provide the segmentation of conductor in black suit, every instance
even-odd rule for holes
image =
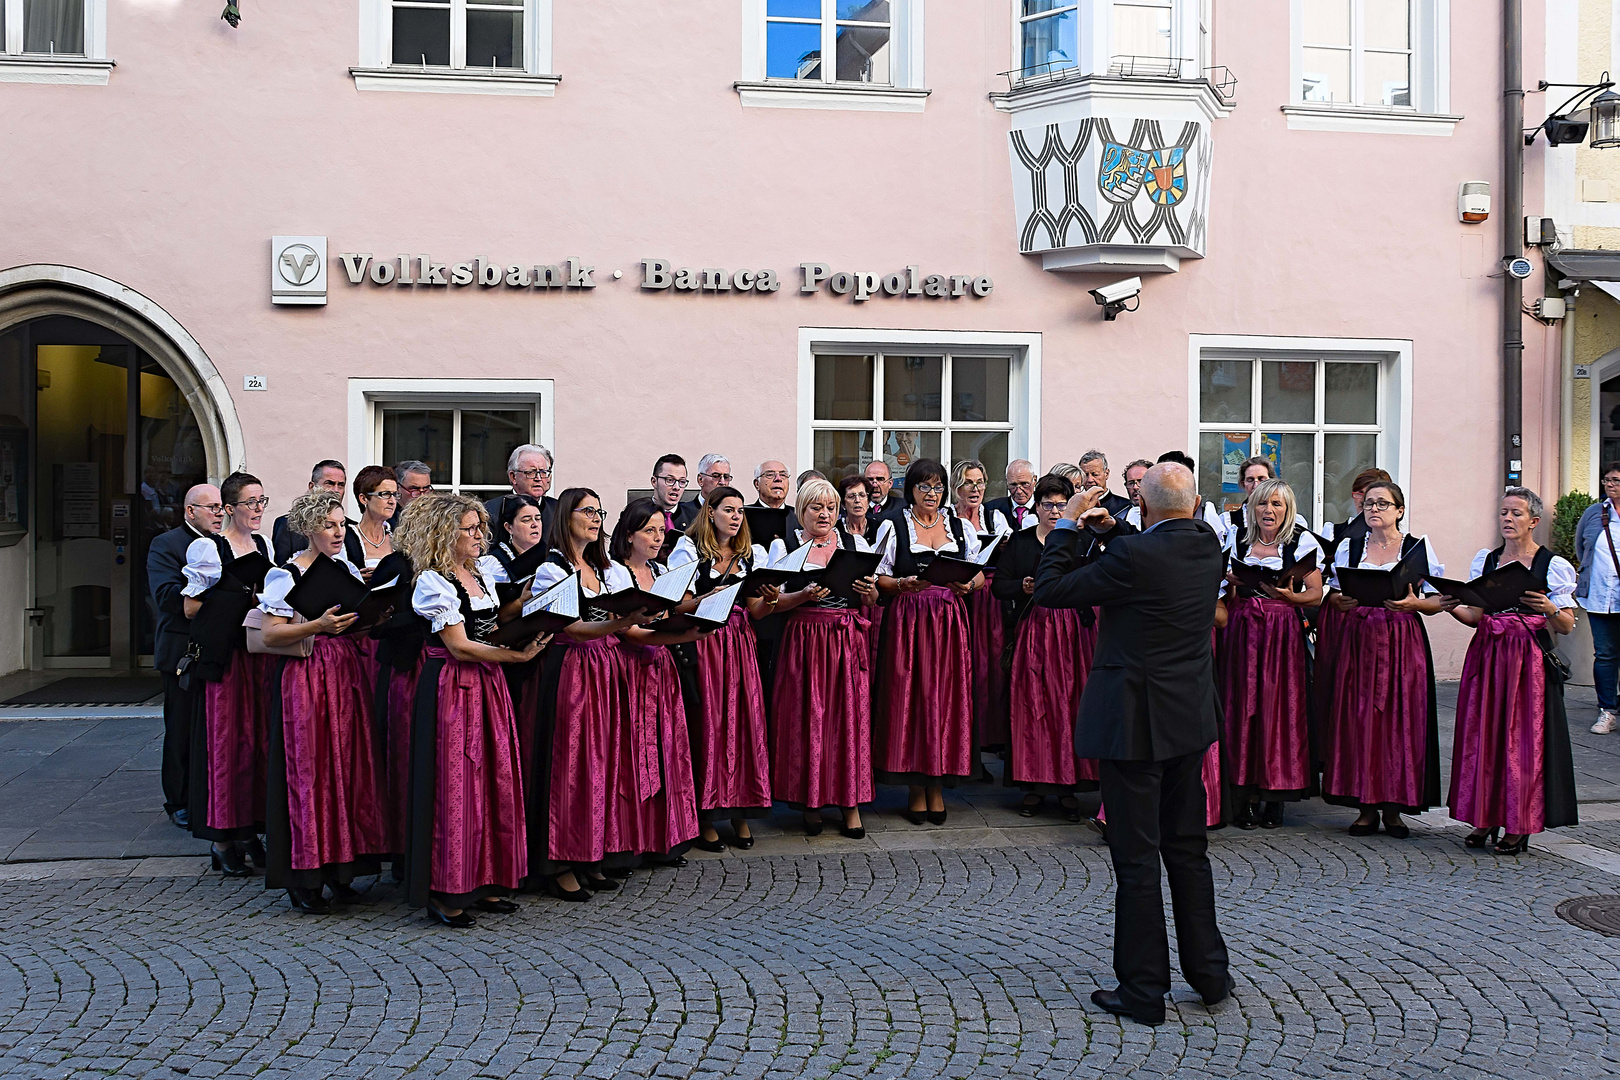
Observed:
[[[1095,487],[1074,496],[1045,545],[1033,588],[1033,603],[1055,608],[1104,608],[1094,662],[1081,700],[1074,744],[1077,756],[1098,759],[1101,791],[1108,814],[1108,840],[1117,879],[1114,960],[1118,988],[1093,992],[1092,1001],[1104,1010],[1148,1024],[1163,1023],[1170,971],[1159,871],[1161,858],[1170,884],[1182,973],[1209,1006],[1225,999],[1232,989],[1227,950],[1216,923],[1213,882],[1207,854],[1202,756],[1217,736],[1219,717],[1210,638],[1225,565],[1221,546],[1212,529],[1192,517],[1199,503],[1194,475],[1180,464],[1164,463],[1147,471],[1140,486],[1143,532],[1127,534],[1099,504],[1104,490]],[[1080,529],[1089,529],[1106,547],[1092,562],[1079,566],[1082,549],[1090,546]]]
[[[155,537],[147,550],[147,578],[154,615],[154,664],[160,674],[164,700],[164,736],[162,748],[161,777],[166,812],[176,826],[189,829],[189,762],[195,701],[193,692],[183,686],[177,670],[189,647],[190,622],[183,610],[184,569],[190,544],[199,538],[219,535],[225,518],[220,489],[208,484],[191,487],[184,497],[184,523]]]

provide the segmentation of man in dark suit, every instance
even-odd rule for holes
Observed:
[[[1004,475],[1009,495],[985,501],[986,511],[998,511],[1016,529],[1034,527],[1037,522],[1033,493],[1037,480],[1032,462],[1022,459],[1016,459],[1008,464]]]
[[[272,555],[276,564],[280,565],[297,553],[308,548],[308,538],[288,528],[286,514],[275,519],[272,529]],[[346,486],[346,469],[342,463],[332,459],[326,459],[317,463],[312,469],[307,491],[328,490],[342,496]],[[350,529],[345,539],[346,555],[349,561],[358,567],[365,567],[365,556],[356,530]]]
[[[1101,793],[1108,812],[1108,839],[1117,880],[1114,952],[1118,989],[1094,991],[1092,1001],[1104,1010],[1148,1024],[1163,1023],[1170,972],[1159,872],[1161,857],[1170,886],[1182,972],[1209,1006],[1227,998],[1232,988],[1226,948],[1216,922],[1212,873],[1207,855],[1202,757],[1218,733],[1219,713],[1214,681],[1211,635],[1225,561],[1214,531],[1192,517],[1199,503],[1194,475],[1180,464],[1164,463],[1147,470],[1140,487],[1143,532],[1127,534],[1100,505],[1102,490],[1094,487],[1074,496],[1047,542],[1034,580],[1033,603],[1052,608],[1104,608],[1092,672],[1082,694],[1075,740],[1076,755],[1099,760]],[[1080,566],[1087,541],[1104,540],[1102,554]]]
[[[529,495],[539,501],[541,509],[543,542],[549,542],[557,509],[557,500],[547,494],[551,485],[554,461],[551,451],[537,444],[523,444],[513,450],[508,459],[507,473],[513,494]],[[502,503],[507,496],[501,494],[485,503],[492,525],[491,545],[506,541],[508,537],[506,528],[500,524]]]
[[[1132,499],[1114,493],[1109,490],[1110,469],[1106,457],[1100,449],[1091,449],[1081,456],[1078,465],[1084,475],[1086,486],[1101,488],[1104,493],[1099,504],[1115,519],[1122,519],[1132,505]]]
[[[663,455],[655,463],[652,476],[652,497],[663,515],[666,531],[664,541],[659,554],[660,559],[667,558],[680,538],[698,514],[699,504],[697,500],[685,500],[684,496],[688,486],[687,466],[681,456],[672,453]]]
[[[865,467],[863,475],[874,489],[869,516],[875,518],[898,513],[905,505],[902,493],[894,490],[892,476],[888,465],[883,458],[875,458]]]
[[[166,811],[175,825],[189,829],[188,791],[191,726],[195,704],[193,692],[183,688],[177,669],[188,651],[190,620],[184,614],[182,592],[187,582],[183,574],[188,546],[197,538],[219,535],[225,518],[220,490],[212,485],[196,485],[184,495],[184,523],[155,537],[147,554],[147,577],[155,618],[155,642],[154,663],[160,673],[164,696],[164,729],[161,776]]]
[[[398,463],[395,467],[399,496],[397,508],[390,521],[390,527],[397,527],[402,513],[406,505],[421,495],[432,492],[431,466],[419,460],[408,460]]]

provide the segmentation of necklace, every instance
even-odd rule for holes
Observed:
[[[925,530],[931,530],[940,525],[943,519],[943,515],[936,511],[932,521],[925,523],[914,513],[911,515],[913,521],[919,529]]]
[[[388,540],[389,536],[388,530],[384,528],[381,539],[374,541],[365,533],[364,529],[357,525],[356,529],[361,536],[363,541],[369,546],[375,548],[380,548]]]

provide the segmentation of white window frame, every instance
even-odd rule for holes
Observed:
[[[554,417],[554,379],[363,379],[348,379],[348,462],[379,462],[383,448],[383,415],[385,407],[420,409],[532,409],[535,417],[533,441],[553,449]],[[457,411],[452,443],[453,469],[459,473],[460,449],[460,415]],[[459,490],[459,475],[448,479],[434,475],[435,488]],[[348,498],[353,512],[359,514],[351,494]]]
[[[825,59],[835,54],[837,21],[831,17],[836,11],[835,0],[822,0],[822,77],[818,80],[767,78],[767,0],[740,0],[742,35],[741,77],[734,85],[743,106],[756,107],[865,111],[922,112],[929,94],[924,77],[925,0],[890,0],[891,54],[890,83],[836,82],[835,67]]]
[[[520,69],[494,69],[467,64],[464,50],[467,6],[479,7],[479,0],[451,0],[451,67],[392,64],[393,0],[361,0],[359,7],[359,62],[350,71],[358,90],[480,94],[508,96],[554,96],[561,77],[553,72],[553,0],[524,0],[524,67]]]
[[[23,51],[24,41],[23,0],[0,0],[4,8],[4,40],[0,42],[0,82],[23,82],[68,85],[108,85],[114,63],[107,58],[107,0],[84,0],[84,52],[71,54],[27,53]]]
[[[1299,130],[1449,136],[1461,117],[1450,113],[1450,0],[1411,0],[1409,106],[1364,105],[1356,103],[1308,102],[1304,96],[1304,48],[1303,29],[1305,0],[1290,0],[1290,85],[1288,102],[1282,106],[1290,129]],[[1363,0],[1352,0],[1352,98],[1360,97],[1363,79],[1362,46]]]
[[[815,433],[820,430],[870,430],[882,434],[887,425],[875,415],[882,409],[881,372],[874,372],[874,418],[870,423],[842,420],[818,420],[814,418],[816,356],[873,352],[905,355],[1010,356],[1009,419],[1006,423],[949,421],[950,399],[949,371],[943,375],[941,421],[902,421],[887,426],[900,430],[939,430],[1008,431],[1008,460],[1025,459],[1039,463],[1040,446],[1042,337],[1039,333],[887,330],[839,327],[800,327],[799,334],[798,421],[798,459],[795,472],[813,467]],[[876,442],[873,453],[881,453],[882,443]],[[942,453],[949,455],[943,436]]]
[[[1011,61],[1009,67],[1018,85],[1034,85],[1071,77],[1121,75],[1113,46],[1113,0],[1068,0],[1055,11],[1023,16],[1021,0],[1011,0]],[[1180,62],[1172,69],[1135,72],[1138,76],[1197,80],[1204,77],[1204,69],[1209,66],[1207,39],[1212,14],[1204,0],[1171,0],[1171,29],[1170,58]],[[1059,10],[1077,11],[1077,61],[1074,67],[1050,71],[1023,71],[1023,26],[1053,15]]]
[[[1383,468],[1407,491],[1409,504],[1422,505],[1410,486],[1412,349],[1411,340],[1387,339],[1296,338],[1237,335],[1189,335],[1188,446],[1196,458],[1202,432],[1250,432],[1377,433],[1376,467]],[[1379,366],[1378,412],[1376,425],[1310,424],[1265,424],[1260,421],[1261,368],[1255,367],[1252,382],[1251,423],[1201,422],[1201,363],[1205,360],[1298,361],[1317,361],[1315,416],[1322,416],[1325,387],[1322,362],[1376,362]],[[1323,440],[1317,438],[1313,477],[1313,506],[1299,508],[1318,530],[1323,526]]]

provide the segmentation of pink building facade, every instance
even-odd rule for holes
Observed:
[[[1380,464],[1407,489],[1411,522],[1458,572],[1493,535],[1500,469],[1500,220],[1459,222],[1459,183],[1502,184],[1500,15],[1443,0],[691,0],[673,5],[564,0],[245,0],[240,28],[179,0],[3,0],[0,306],[0,669],[122,665],[146,652],[139,566],[147,537],[171,523],[182,485],[242,467],[265,479],[277,515],[303,490],[313,461],[430,460],[438,488],[500,491],[507,449],[532,440],[555,450],[555,490],[585,484],[617,507],[662,453],[727,455],[741,483],[764,458],[835,473],[884,455],[897,470],[917,455],[1050,465],[1101,447],[1120,476],[1128,460],[1188,449],[1208,498],[1232,498],[1222,466],[1254,451],[1276,456],[1313,524],[1345,519],[1354,472]],[[1558,333],[1526,318],[1524,480],[1552,501],[1560,491]],[[1438,667],[1454,674],[1466,640],[1446,619],[1432,621]],[[1526,4],[1526,81],[1541,73],[1543,6]],[[1136,276],[1141,287],[1109,321],[1090,292]]]

